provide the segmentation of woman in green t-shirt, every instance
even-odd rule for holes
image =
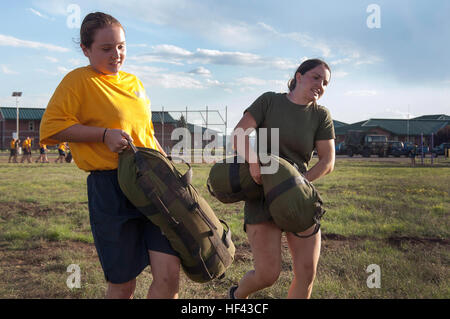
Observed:
[[[280,93],[268,92],[263,94],[246,110],[233,132],[233,141],[238,152],[249,164],[250,172],[256,183],[261,184],[261,169],[255,153],[249,146],[248,134],[254,129],[267,128],[269,133],[267,138],[270,142],[270,129],[279,129],[279,155],[296,163],[300,170],[309,181],[313,181],[331,172],[334,167],[335,155],[334,140],[335,136],[332,118],[328,110],[324,107],[317,104],[317,100],[323,95],[330,80],[330,68],[326,63],[318,59],[310,59],[302,63],[289,83],[289,93]],[[254,258],[254,269],[246,273],[237,286],[230,287],[229,298],[247,298],[250,294],[274,284],[281,272],[281,242],[282,230],[274,224],[266,206],[259,201],[246,201],[244,209],[244,225]],[[288,292],[287,298],[310,298],[320,253],[321,241],[321,230],[308,238],[300,238],[291,233],[285,233],[293,262],[294,277]],[[306,170],[315,148],[319,159],[311,169]],[[245,132],[245,146],[241,147],[236,145],[240,132]],[[299,235],[303,236],[312,234],[314,226]],[[271,151],[271,144],[267,144],[267,152]]]

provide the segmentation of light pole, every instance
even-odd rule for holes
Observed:
[[[13,92],[11,96],[16,97],[16,136],[18,142],[19,140],[19,113],[18,100],[20,96],[21,98],[22,92]],[[17,150],[18,154],[21,154],[21,148],[19,142],[18,145]]]
[[[17,138],[19,141],[19,113],[18,102],[18,98],[21,97],[22,93],[23,92],[13,92],[12,95],[14,97],[16,97],[16,130]]]

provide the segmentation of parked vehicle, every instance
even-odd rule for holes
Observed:
[[[404,148],[408,155],[408,157],[410,153],[414,151],[415,151],[417,146],[414,144],[410,142],[404,142]]]
[[[447,154],[447,150],[449,150],[450,148],[450,142],[446,142],[444,143],[443,143],[438,146],[433,148],[432,151],[433,156],[437,157],[438,156],[440,155],[443,156]]]
[[[346,146],[344,142],[341,142],[337,144],[336,143],[335,150],[336,155],[341,155],[346,154]]]
[[[421,156],[423,152],[423,155],[427,155],[425,154],[430,153],[430,151],[429,147],[425,145],[421,147],[419,144],[416,148],[416,155]]]
[[[387,137],[383,135],[369,134],[363,131],[348,131],[344,142],[346,146],[347,151],[347,155],[351,157],[356,154],[360,154],[364,157],[370,157],[373,153],[381,157],[387,156],[388,146]]]
[[[395,157],[399,157],[403,155],[406,156],[408,156],[410,151],[410,149],[406,148],[403,142],[399,141],[388,141],[388,151],[387,156],[391,155]]]

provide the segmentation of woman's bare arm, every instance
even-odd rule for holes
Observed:
[[[257,125],[255,120],[252,115],[247,111],[234,129],[232,135],[231,139],[233,144],[233,149],[237,151],[237,153],[240,157],[244,158],[247,163],[249,163],[249,169],[252,177],[257,184],[262,184],[260,169],[260,164],[259,164],[257,155],[254,151],[250,146],[249,138],[249,134],[254,130],[255,130]]]
[[[316,148],[319,160],[311,169],[306,172],[305,177],[311,182],[323,176],[332,172],[334,168],[335,160],[335,150],[334,139],[329,140],[322,140],[316,141]]]
[[[124,131],[119,129],[111,129],[107,128],[97,127],[88,126],[80,124],[76,124],[59,132],[50,138],[63,142],[99,142],[102,143],[103,141],[112,152],[119,152],[128,147],[128,140],[133,141],[131,137]]]

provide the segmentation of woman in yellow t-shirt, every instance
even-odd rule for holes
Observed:
[[[32,138],[28,137],[23,141],[22,145],[23,157],[22,155],[21,163],[23,163],[25,159],[30,163],[32,162],[31,153],[31,139]]]
[[[38,163],[38,162],[45,163],[49,163],[47,156],[47,148],[45,144],[39,143],[40,147],[40,156],[38,158],[35,162]]]
[[[58,144],[58,157],[55,161],[56,164],[59,160],[60,163],[63,163],[66,156],[66,150],[67,146],[66,142],[65,142]]]
[[[125,33],[120,22],[111,16],[100,12],[88,14],[83,20],[80,30],[80,45],[85,56],[89,59],[90,65],[76,69],[66,75],[55,91],[43,116],[40,132],[41,143],[52,144],[68,141],[73,158],[78,167],[90,173],[87,179],[90,220],[95,244],[108,286],[106,294],[106,298],[129,298],[133,296],[137,277],[147,265],[151,266],[153,279],[148,292],[147,298],[178,298],[180,263],[179,257],[159,228],[135,208],[122,193],[117,180],[118,153],[128,147],[128,140],[133,141],[136,146],[156,149],[165,154],[155,137],[151,119],[150,102],[141,81],[135,76],[120,70],[125,60],[126,54]]]
[[[11,161],[11,159],[13,159],[13,163],[17,163],[17,153],[18,143],[19,143],[17,139],[12,139],[10,145],[10,156],[8,162],[9,164]]]

